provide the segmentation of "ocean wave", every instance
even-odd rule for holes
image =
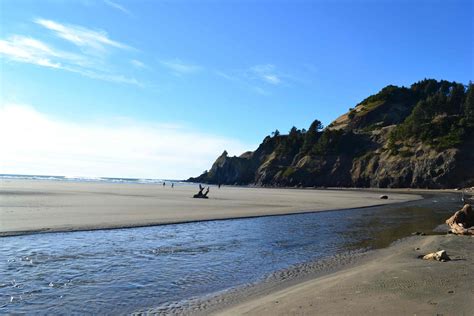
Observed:
[[[157,179],[145,178],[131,178],[109,177],[95,177],[73,176],[62,176],[40,175],[30,175],[8,174],[0,174],[0,180],[23,180],[46,181],[54,181],[77,182],[94,182],[117,183],[127,183],[150,184],[162,184],[163,182],[174,183],[175,185],[180,184],[184,184],[185,182],[178,180]]]

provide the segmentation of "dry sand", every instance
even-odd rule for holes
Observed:
[[[474,237],[446,235],[444,236],[411,237],[390,247],[375,252],[364,262],[354,267],[283,289],[276,292],[263,293],[258,297],[241,303],[218,313],[225,315],[389,315],[474,315]],[[436,251],[444,248],[453,260],[448,262],[428,261],[418,259],[419,255]]]
[[[220,189],[211,186],[210,199],[192,199],[197,190],[196,186],[187,185],[171,187],[158,185],[134,184],[86,183],[50,181],[4,180],[0,184],[0,236],[49,231],[63,231],[140,226],[203,220],[247,217],[354,208],[421,199],[419,195],[390,192],[388,201],[379,199],[380,192],[348,190],[309,190],[224,187]]]

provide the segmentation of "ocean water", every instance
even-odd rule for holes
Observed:
[[[460,205],[457,195],[442,195],[404,204],[353,210],[325,212],[231,220],[210,221],[140,228],[26,235],[0,238],[0,314],[34,313],[45,314],[124,314],[156,308],[165,313],[191,300],[222,291],[259,282],[278,271],[289,269],[301,263],[320,261],[335,255],[357,252],[388,246],[391,242],[417,231],[429,233]]]
[[[181,180],[165,179],[134,178],[128,178],[106,177],[90,177],[68,176],[62,176],[40,175],[28,175],[6,174],[0,174],[0,181],[5,180],[32,180],[43,181],[47,180],[54,181],[77,182],[94,182],[117,183],[142,184],[160,184],[164,182],[172,183],[172,182],[176,185],[186,185],[187,183]]]

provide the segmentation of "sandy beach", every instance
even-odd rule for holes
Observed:
[[[388,315],[471,315],[474,308],[474,290],[472,286],[474,279],[474,242],[473,237],[449,235],[439,235],[437,236],[416,236],[397,243],[388,248],[376,251],[353,267],[346,269],[274,292],[270,291],[261,293],[258,297],[241,302],[235,302],[234,306],[216,313],[222,315]],[[417,256],[440,250],[445,249],[453,261],[444,262],[420,260]]]
[[[417,194],[388,193],[390,199],[384,200],[378,199],[381,193],[355,190],[314,190],[225,187],[212,187],[208,199],[193,199],[192,195],[196,193],[197,187],[192,185],[170,186],[139,184],[89,183],[50,181],[5,180],[0,183],[0,236],[37,232],[66,231],[140,226],[206,220],[260,216],[364,207],[420,199]]]
[[[474,239],[470,237],[447,235],[413,236],[398,242],[387,248],[330,259],[318,269],[318,262],[306,263],[299,268],[287,270],[288,275],[250,287],[222,293],[207,301],[193,305],[192,313],[200,314],[239,315],[425,315],[441,314],[446,315],[470,315],[474,307],[474,292],[472,285],[474,278]],[[6,236],[39,232],[67,231],[142,226],[170,223],[283,214],[355,208],[418,200],[424,191],[382,190],[350,190],[274,189],[233,187],[211,188],[210,199],[193,199],[192,195],[196,192],[196,185],[165,186],[153,184],[125,184],[48,181],[9,180],[1,182],[0,193],[0,235]],[[417,257],[443,248],[453,260],[448,262],[426,261]],[[435,198],[412,203],[434,203]],[[389,200],[383,200],[378,197],[382,194],[388,194]],[[176,311],[186,312],[185,308]]]

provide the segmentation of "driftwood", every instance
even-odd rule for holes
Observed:
[[[455,213],[455,214],[446,220],[446,224],[450,227],[450,232],[459,235],[474,235],[474,214],[472,208],[470,204],[465,204],[463,208]]]
[[[446,251],[445,250],[441,250],[441,251],[430,253],[422,257],[422,259],[427,260],[435,260],[444,262],[447,261],[451,260]]]
[[[205,192],[202,191],[204,191],[204,187],[200,184],[199,185],[199,192],[192,197],[195,198],[201,198],[206,199],[209,197],[207,196],[210,190],[210,189],[208,186]]]

